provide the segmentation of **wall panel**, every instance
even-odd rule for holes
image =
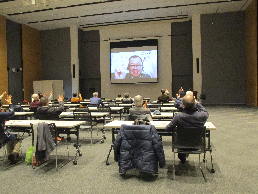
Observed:
[[[31,99],[31,94],[33,94],[33,81],[36,81],[41,80],[41,50],[40,35],[40,31],[38,30],[25,25],[22,25],[22,47],[23,67],[23,77],[24,95],[24,99],[28,101],[32,100]]]
[[[2,94],[2,92],[7,91],[8,93],[8,79],[7,62],[7,50],[6,33],[6,19],[5,17],[0,15],[0,81],[1,79],[0,88],[0,94]]]
[[[246,72],[245,76],[246,80],[246,104],[248,105],[257,106],[258,104],[258,89],[257,62],[257,0],[253,0],[251,4],[248,7],[245,12],[245,40],[246,68]]]

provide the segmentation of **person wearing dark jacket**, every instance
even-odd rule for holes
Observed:
[[[202,105],[195,99],[193,95],[189,94],[188,94],[183,97],[182,102],[183,109],[182,113],[180,113],[176,114],[169,124],[166,126],[165,131],[170,132],[172,132],[177,126],[190,127],[203,127],[207,120],[209,115],[208,113]],[[182,163],[185,163],[187,156],[188,155],[182,154],[178,154],[178,158],[180,159]]]
[[[161,92],[161,94],[158,98],[158,103],[162,103],[160,102],[164,103],[169,102],[169,96],[165,93],[165,89],[162,89]]]
[[[53,118],[53,119],[59,115],[64,111],[64,103],[63,99],[64,99],[63,95],[59,95],[59,100],[58,98],[59,103],[59,107],[49,107],[49,99],[45,97],[42,97],[40,100],[41,108],[40,106],[37,110],[37,114],[40,120],[41,119],[48,120],[52,118],[46,118],[52,116]]]
[[[11,101],[12,96],[8,94],[5,100],[9,103],[9,112],[0,112],[0,123],[4,132],[4,142],[6,145],[7,152],[8,158],[11,162],[13,164],[17,163],[19,155],[19,151],[21,146],[21,139],[16,135],[18,134],[13,134],[8,131],[5,126],[5,121],[14,115],[15,115],[14,111],[14,107]],[[5,92],[1,95],[1,99],[5,93],[6,95],[6,92]],[[2,100],[0,100],[0,106],[2,106]]]
[[[122,125],[114,143],[114,159],[118,162],[119,166],[119,172],[123,173],[134,168],[146,173],[157,174],[158,172],[158,166],[161,168],[165,167],[166,163],[165,158],[162,142],[154,125]]]

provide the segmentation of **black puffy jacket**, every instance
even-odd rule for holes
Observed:
[[[162,143],[156,129],[153,125],[122,125],[114,143],[114,159],[118,162],[119,168],[119,173],[124,173],[129,170],[135,168],[143,172],[155,174],[159,173],[158,172],[158,161],[161,168],[166,165],[164,152]]]

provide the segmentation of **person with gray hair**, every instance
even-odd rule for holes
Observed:
[[[192,93],[188,93],[183,97],[182,102],[183,110],[181,114],[176,114],[169,124],[166,126],[165,131],[170,132],[172,132],[175,128],[179,126],[184,127],[203,127],[207,120],[209,115],[207,111],[205,109],[194,97]],[[185,163],[187,156],[188,155],[180,153],[179,152],[178,157],[181,161],[181,163]]]
[[[134,120],[138,118],[146,119],[150,121],[152,121],[151,115],[151,111],[150,110],[146,108],[147,101],[145,101],[144,105],[143,102],[143,97],[139,95],[138,95],[134,97],[134,101],[135,107],[129,109],[129,115],[128,119],[130,120]]]
[[[41,97],[40,101],[41,107],[38,108],[36,112],[40,120],[41,119],[48,120],[53,119],[53,120],[59,116],[64,110],[64,103],[63,99],[64,99],[63,95],[59,95],[59,100],[58,98],[59,103],[59,107],[49,107],[49,99],[46,97]]]
[[[30,103],[30,107],[33,108],[37,108],[41,106],[40,103],[39,99],[39,95],[37,94],[33,94],[32,96],[33,102]]]
[[[91,97],[90,99],[90,103],[91,105],[95,105],[100,106],[101,104],[103,108],[104,107],[104,103],[102,102],[101,98],[98,98],[98,92],[94,92],[93,95],[92,99]]]

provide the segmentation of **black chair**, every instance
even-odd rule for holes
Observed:
[[[73,112],[73,116],[74,120],[78,121],[82,121],[82,120],[86,122],[85,124],[81,125],[80,129],[89,129],[91,132],[91,144],[92,142],[92,135],[93,125],[91,113],[88,108],[76,108]]]
[[[205,139],[206,133],[206,127],[178,127],[173,131],[172,136],[172,152],[174,152],[173,169],[173,176],[175,181],[175,157],[176,153],[185,154],[199,154],[199,166],[200,168],[205,181],[206,181],[206,177],[201,166],[200,157],[201,154],[205,154],[203,160],[205,164],[205,170],[206,168],[206,161],[205,157],[206,153],[206,137]]]
[[[50,113],[51,114],[39,114],[37,115],[39,120],[59,120],[59,115],[58,114],[54,114]]]

